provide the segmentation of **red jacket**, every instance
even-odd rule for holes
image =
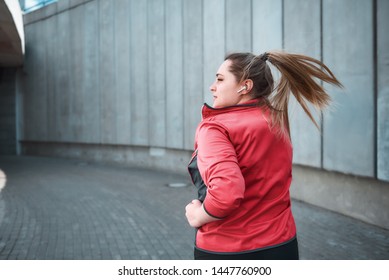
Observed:
[[[212,108],[205,104],[202,110],[202,120],[196,131],[195,146],[197,153],[197,163],[200,174],[207,188],[207,192],[203,205],[208,214],[223,219],[206,224],[199,228],[196,235],[196,248],[213,252],[241,252],[261,249],[282,244],[293,239],[296,234],[295,222],[291,210],[291,203],[289,189],[292,178],[292,147],[290,142],[274,134],[269,127],[269,113],[256,105],[257,99],[244,104],[223,108]]]

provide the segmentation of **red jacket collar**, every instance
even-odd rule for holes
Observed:
[[[257,99],[253,99],[251,100],[241,104],[230,106],[219,108],[215,108],[205,103],[204,104],[202,108],[202,115],[203,119],[206,118],[211,117],[216,115],[233,111],[238,111],[243,109],[247,109],[247,107],[253,107],[257,106],[258,102],[258,100]]]

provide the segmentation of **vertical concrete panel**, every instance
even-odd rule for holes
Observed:
[[[99,70],[101,110],[100,120],[101,122],[101,143],[108,143],[112,144],[117,141],[116,128],[116,94],[115,71],[114,42],[115,44],[114,23],[114,5],[109,1],[99,1],[99,24],[100,30],[99,51]]]
[[[61,127],[57,125],[56,113],[57,105],[57,96],[55,79],[56,79],[55,73],[56,69],[57,44],[57,21],[55,17],[51,17],[46,20],[46,29],[44,33],[45,37],[46,49],[47,73],[46,71],[47,83],[47,110],[47,118],[48,126],[47,141],[56,141],[58,137],[57,134],[57,130]]]
[[[379,179],[389,181],[389,48],[388,50],[389,42],[389,36],[387,31],[389,24],[389,1],[385,0],[378,0],[377,3],[377,72],[377,88],[378,92],[377,109],[377,153],[377,175]]]
[[[70,23],[70,17],[68,12],[64,12],[57,15],[58,22],[57,37],[58,43],[56,81],[56,91],[58,99],[58,109],[56,112],[57,123],[59,127],[58,132],[58,141],[67,142],[71,142],[74,138],[71,134],[69,116],[71,112],[70,106],[71,102],[71,90],[69,73],[71,72],[70,65],[70,51],[69,53],[70,45],[69,33]]]
[[[47,22],[43,21],[39,21],[34,24],[36,40],[37,43],[34,47],[36,48],[34,60],[34,77],[33,98],[35,99],[33,111],[34,121],[30,123],[33,128],[34,140],[42,141],[46,141],[47,139],[48,118],[47,111],[47,103],[46,76],[47,72],[46,63],[46,51],[47,47],[45,37],[47,35],[40,31],[45,30]]]
[[[116,102],[117,142],[119,144],[130,144],[131,140],[131,110],[130,71],[130,32],[129,13],[130,15],[129,1],[125,0],[114,1],[115,11],[115,51],[116,71],[115,75],[116,79],[116,94],[117,98]]]
[[[253,0],[253,25],[252,29],[253,45],[253,52],[257,54],[276,49],[278,50],[282,49],[282,0]],[[291,1],[286,1],[284,2],[288,3]]]
[[[130,53],[131,65],[131,118],[132,122],[131,131],[132,144],[137,145],[149,145],[148,110],[148,66],[148,46],[147,23],[147,1],[131,1],[130,13],[131,39],[130,37],[131,45]]]
[[[167,136],[166,142],[166,146],[170,148],[175,148],[182,149],[184,146],[184,113],[183,70],[183,29],[182,6],[182,0],[165,0],[165,10],[168,11],[168,16],[165,12],[166,28],[165,40],[166,46],[165,70],[166,72],[166,132]]]
[[[223,63],[225,55],[225,0],[210,0],[208,1],[204,1],[204,28],[203,26],[204,34],[204,78],[203,76],[204,85],[203,89],[204,95],[204,101],[212,106],[213,100],[212,95],[209,90],[210,86],[216,79],[215,75],[220,65]]]
[[[203,75],[203,54],[202,50],[203,46],[202,29],[202,1],[196,1],[184,0],[183,4],[184,48],[184,112],[185,118],[184,127],[185,131],[184,148],[189,149],[193,149],[195,131],[200,119],[200,108],[203,102],[203,83],[202,79]]]
[[[34,76],[34,70],[35,46],[34,42],[36,41],[34,30],[35,32],[34,25],[28,25],[24,27],[25,34],[25,38],[26,42],[25,49],[25,53],[23,69],[25,74],[23,77],[25,87],[25,91],[23,95],[23,100],[24,100],[22,109],[23,111],[23,138],[20,140],[27,140],[31,139],[33,131],[33,127],[31,126],[31,122],[34,121],[34,117],[33,113],[35,105],[35,98],[33,98]]]
[[[24,101],[25,85],[24,81],[25,79],[25,75],[24,71],[22,67],[21,67],[17,69],[16,76],[16,82],[15,86],[16,96],[15,100],[16,104],[15,108],[16,112],[15,111],[16,121],[16,125],[15,129],[16,133],[16,155],[21,155],[21,145],[20,141],[24,139],[24,114],[25,114],[23,110],[24,106]]]
[[[71,70],[69,74],[70,80],[70,86],[71,90],[68,94],[72,95],[71,104],[71,110],[69,118],[70,120],[70,128],[73,136],[72,141],[75,142],[84,142],[84,136],[83,126],[84,112],[83,86],[84,80],[84,62],[83,57],[86,50],[84,43],[85,30],[83,16],[84,18],[84,7],[82,5],[67,11],[71,19],[69,32],[70,36],[70,68]]]
[[[0,67],[0,155],[16,155],[16,137],[17,133],[16,128],[17,123],[16,96],[17,98],[16,77],[17,73],[16,68],[4,68]]]
[[[321,5],[320,0],[305,1],[303,0],[293,0],[291,1],[285,1],[284,8],[284,48],[286,52],[301,53],[313,57],[319,60],[321,59]],[[317,167],[321,167],[321,137],[320,132],[311,121],[292,95],[289,108],[291,133],[294,152],[294,163],[297,163]],[[316,121],[320,126],[320,115],[316,114]],[[311,112],[315,113],[314,107],[310,106]],[[310,18],[308,25],[307,18]]]
[[[99,86],[100,82],[99,77],[99,51],[97,47],[99,43],[98,6],[98,1],[92,1],[84,4],[84,15],[83,20],[84,36],[82,39],[85,48],[82,59],[83,72],[82,95],[83,110],[82,127],[82,134],[81,138],[83,142],[90,143],[99,143],[101,138],[100,135],[100,95]]]
[[[252,25],[251,21],[252,15],[252,1],[242,0],[226,0],[226,50],[228,53],[233,52],[237,52],[252,51]]]
[[[149,140],[151,146],[159,146],[164,147],[166,144],[166,102],[165,79],[165,23],[164,19],[165,13],[164,1],[154,0],[148,0],[148,49],[149,89],[148,87],[149,92],[148,96],[149,100]]]
[[[27,89],[25,95],[24,111],[25,111],[24,119],[25,127],[25,140],[37,140],[35,125],[38,121],[35,112],[38,105],[38,100],[39,99],[35,98],[36,92],[36,80],[35,73],[37,66],[37,38],[35,25],[30,24],[25,29],[26,46],[25,47],[25,60],[24,65],[26,81],[26,87]]]
[[[374,157],[374,115],[373,56],[373,20],[372,1],[358,0],[360,1],[346,0],[342,1],[326,0],[323,3],[323,60],[346,87],[344,91],[333,87],[327,87],[334,99],[336,105],[335,109],[328,112],[324,115],[324,148],[323,162],[326,169],[366,176],[374,176]]]

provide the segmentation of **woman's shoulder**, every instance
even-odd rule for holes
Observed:
[[[203,119],[199,125],[199,129],[217,129],[225,131],[225,133],[229,133],[234,132],[239,133],[240,131],[259,130],[263,128],[267,128],[270,123],[270,117],[267,112],[258,107],[253,107],[251,108],[247,108],[247,110],[235,111],[227,112],[229,113],[220,114],[204,119]]]

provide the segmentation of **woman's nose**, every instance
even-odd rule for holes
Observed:
[[[210,91],[213,92],[217,89],[216,88],[214,84],[215,83],[211,84],[211,86],[209,88]]]

